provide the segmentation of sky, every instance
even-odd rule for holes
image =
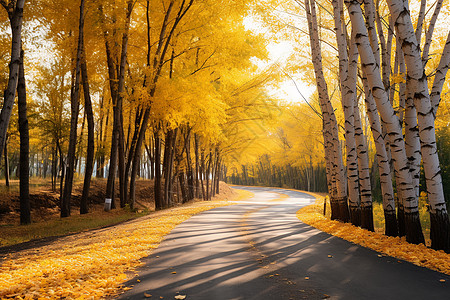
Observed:
[[[301,73],[288,75],[283,82],[281,82],[277,88],[268,88],[268,94],[289,103],[304,102],[303,97],[307,99],[313,94],[316,88],[315,86],[309,86],[301,80]],[[267,48],[269,53],[269,60],[265,61],[254,59],[253,61],[261,70],[266,68],[270,65],[276,63],[283,66],[294,50],[291,43],[288,41],[281,41],[269,41]],[[247,16],[244,20],[244,24],[247,29],[259,33],[265,33],[264,26],[258,22],[254,20],[251,16]]]

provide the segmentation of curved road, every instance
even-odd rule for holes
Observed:
[[[366,299],[450,299],[450,276],[446,275],[386,256],[379,257],[378,253],[324,233],[299,221],[295,214],[298,209],[313,202],[313,197],[304,193],[280,189],[248,187],[237,187],[253,192],[255,197],[230,206],[217,208],[192,217],[175,228],[144,262],[144,266],[138,270],[139,275],[125,284],[134,287],[119,297],[123,299],[182,299],[184,295],[189,299],[227,300],[238,299]],[[442,284],[441,279],[447,280]]]

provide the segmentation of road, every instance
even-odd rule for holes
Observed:
[[[295,214],[298,209],[313,202],[313,197],[304,193],[279,189],[248,187],[238,187],[255,193],[254,197],[234,205],[214,209],[195,216],[176,227],[144,262],[144,266],[137,271],[139,275],[125,284],[134,287],[120,296],[120,299],[175,299],[179,298],[216,300],[247,299],[399,299],[450,299],[450,276],[386,256],[379,257],[379,253],[326,234],[299,221]],[[447,280],[442,284],[441,279]]]

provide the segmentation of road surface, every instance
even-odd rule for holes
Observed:
[[[296,217],[296,210],[313,202],[315,198],[304,193],[279,189],[248,187],[237,187],[253,192],[255,197],[230,206],[217,208],[197,215],[177,226],[144,262],[144,266],[137,271],[139,275],[125,284],[134,287],[120,296],[120,299],[183,299],[227,300],[268,299],[438,299],[450,299],[450,277],[388,256],[379,257],[378,253],[324,233],[299,221]],[[447,280],[442,284],[441,279]]]

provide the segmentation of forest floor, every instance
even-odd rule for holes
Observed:
[[[12,180],[9,187],[4,186],[0,187],[0,247],[17,244],[33,240],[33,242],[17,247],[34,247],[39,239],[52,237],[115,224],[147,214],[154,210],[153,193],[153,182],[149,180],[138,180],[136,198],[137,208],[134,212],[126,209],[119,209],[108,212],[103,212],[106,186],[106,179],[92,179],[89,200],[89,215],[79,215],[79,203],[81,198],[83,182],[82,180],[75,181],[71,201],[71,217],[61,219],[59,205],[59,184],[56,191],[52,191],[50,179],[31,178],[30,183],[30,199],[32,224],[25,226],[20,226],[19,192],[19,180]]]
[[[120,284],[128,277],[133,275],[133,270],[141,264],[140,259],[148,255],[151,250],[157,247],[165,235],[169,233],[173,228],[193,215],[216,207],[233,204],[227,200],[236,200],[240,197],[248,197],[248,194],[237,193],[225,184],[221,183],[221,192],[210,201],[201,201],[197,200],[165,210],[151,212],[145,216],[117,224],[92,230],[86,230],[66,235],[36,240],[26,243],[0,248],[0,299],[8,298],[17,299],[39,298],[52,299],[56,298],[79,299],[95,299],[102,298],[107,295],[114,295],[120,288]],[[71,216],[74,222],[79,224],[78,216]],[[97,217],[95,212],[85,216]]]
[[[373,232],[367,230],[353,225],[349,223],[344,223],[330,219],[329,201],[327,207],[327,214],[323,216],[324,201],[326,201],[327,197],[313,193],[308,193],[317,197],[315,203],[301,209],[296,213],[299,220],[322,231],[345,240],[371,249],[381,253],[379,257],[386,255],[407,261],[419,266],[425,267],[445,274],[450,275],[450,255],[441,250],[437,251],[430,248],[429,232],[427,236],[427,245],[423,244],[416,245],[408,243],[405,237],[391,237],[384,235],[380,227]]]
[[[59,188],[56,192],[51,190],[51,183],[49,179],[32,178],[30,182],[30,196],[32,225],[20,226],[19,191],[19,180],[11,181],[9,189],[4,186],[0,187],[0,254],[36,247],[51,242],[57,237],[96,228],[109,226],[146,215],[155,210],[152,180],[137,180],[136,185],[136,209],[132,211],[128,209],[114,209],[109,212],[104,211],[106,179],[92,179],[89,200],[89,214],[79,215],[79,204],[82,192],[83,180],[75,181],[72,196],[71,216],[67,218],[60,218],[59,199]],[[226,184],[221,183],[220,197],[229,198],[232,191]],[[118,193],[115,199],[119,199]]]

